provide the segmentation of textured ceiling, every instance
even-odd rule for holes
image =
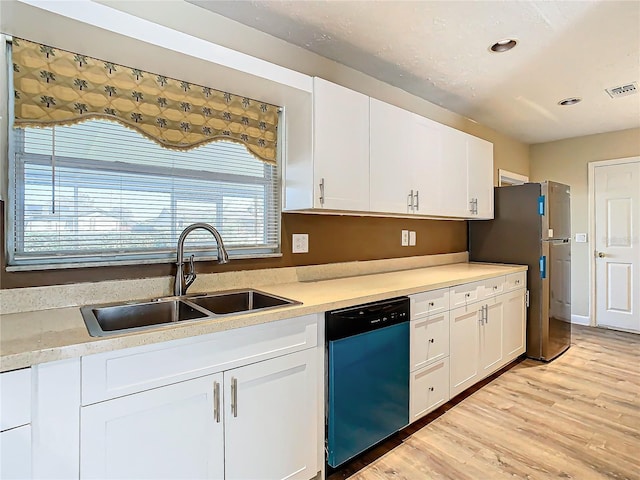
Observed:
[[[640,1],[339,1],[220,1],[192,0],[195,4],[339,62],[527,143],[537,143],[640,126],[640,94],[611,99],[603,89],[640,80]],[[503,38],[516,38],[519,43],[512,51],[500,54],[490,53],[487,47]],[[569,107],[560,107],[557,101],[572,96],[583,97],[582,103]]]

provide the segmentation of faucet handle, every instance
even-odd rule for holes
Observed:
[[[189,257],[188,262],[188,271],[186,272],[185,279],[185,291],[195,280],[196,279],[196,275],[194,263],[194,256],[193,254]]]

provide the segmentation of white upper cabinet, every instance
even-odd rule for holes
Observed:
[[[438,192],[440,196],[439,204],[441,215],[474,219],[486,219],[493,218],[493,147],[492,143],[446,126],[441,125],[442,143],[442,161],[434,165],[434,171],[441,180]]]
[[[285,211],[321,209],[405,215],[409,214],[438,217],[480,219],[493,218],[493,147],[491,143],[441,124],[427,118],[316,77],[313,82],[312,147],[305,154],[289,151],[285,156]]]
[[[375,99],[371,99],[370,118],[370,203],[371,211],[405,214],[438,215],[438,197],[433,193],[439,186],[438,178],[433,169],[433,165],[441,161],[441,137],[438,123],[411,112]]]
[[[491,219],[494,217],[493,194],[493,144],[485,140],[469,135],[467,135],[467,186],[468,198],[473,210],[468,218]]]
[[[313,139],[314,207],[329,209],[365,211],[369,210],[369,97],[362,94],[315,77],[314,81],[313,104]]]
[[[370,205],[371,211],[405,214],[412,213],[412,192],[416,189],[413,185],[414,178],[420,174],[412,172],[413,156],[412,145],[413,137],[411,112],[402,109],[375,99],[370,100]]]
[[[441,162],[433,164],[433,172],[440,181],[440,185],[437,190],[439,211],[441,215],[455,217],[466,217],[470,214],[467,196],[467,155],[466,134],[447,126],[441,125],[442,153]]]
[[[285,156],[284,176],[285,194],[283,210],[288,211],[315,209],[363,211],[369,211],[369,97],[363,94],[316,77],[313,80],[311,138],[310,151],[303,151],[292,146],[291,142],[285,142],[287,149]],[[285,117],[287,122],[298,122],[302,120],[291,115]]]

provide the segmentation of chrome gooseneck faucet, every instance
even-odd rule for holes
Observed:
[[[194,223],[185,228],[180,235],[177,246],[177,268],[174,286],[174,295],[179,296],[184,295],[189,287],[196,280],[196,274],[194,264],[194,255],[191,255],[188,261],[189,265],[188,273],[185,271],[184,246],[185,239],[191,232],[197,229],[203,229],[210,232],[216,240],[217,244],[217,251],[218,263],[223,264],[229,262],[228,254],[225,248],[221,237],[218,231],[210,225],[205,223]]]

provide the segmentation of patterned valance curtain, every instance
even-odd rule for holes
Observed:
[[[12,47],[13,69],[13,81],[15,93],[15,127],[64,125],[78,123],[91,118],[100,118],[116,121],[138,131],[150,139],[169,149],[188,150],[212,141],[223,140],[243,143],[256,158],[275,165],[278,115],[279,107],[237,95],[70,52],[14,37]]]

